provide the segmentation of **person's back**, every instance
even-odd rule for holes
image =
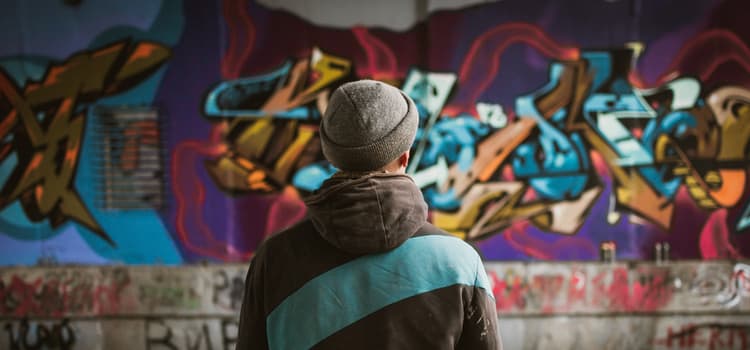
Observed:
[[[335,91],[321,125],[321,141],[324,153],[334,166],[343,170],[324,183],[320,190],[306,200],[308,218],[270,239],[259,248],[250,266],[240,320],[237,349],[501,349],[494,302],[481,259],[472,247],[427,223],[427,207],[420,191],[411,178],[404,173],[417,125],[416,109],[412,101],[398,89],[371,80],[346,84]]]

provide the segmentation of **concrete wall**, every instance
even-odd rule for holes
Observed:
[[[750,264],[730,262],[675,262],[666,264],[640,263],[625,264],[573,263],[490,263],[486,265],[497,301],[501,331],[507,349],[746,349],[750,347]],[[237,335],[237,317],[241,303],[246,268],[243,264],[176,267],[59,267],[7,268],[0,270],[0,349],[232,349]]]
[[[384,80],[408,91],[420,108],[423,120],[411,171],[425,194],[435,224],[475,243],[486,259],[509,261],[596,261],[602,241],[617,244],[617,259],[652,260],[655,242],[670,243],[672,259],[697,261],[671,264],[489,263],[507,348],[669,348],[748,348],[748,265],[712,260],[750,258],[750,53],[750,28],[741,16],[750,12],[747,0],[565,0],[508,1],[452,0],[375,1],[365,0],[183,0],[75,1],[17,0],[0,4],[0,211],[0,266],[31,266],[0,268],[0,349],[78,348],[83,349],[219,349],[232,347],[246,263],[262,240],[305,215],[302,199],[332,173],[319,148],[317,125],[331,92],[346,81],[368,78]],[[104,267],[32,267],[39,264],[108,265]],[[134,163],[124,150],[153,160]],[[133,117],[145,109],[154,116],[144,121]],[[194,266],[204,261],[243,264]],[[100,145],[122,144],[121,152]]]

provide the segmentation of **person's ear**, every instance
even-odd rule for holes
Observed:
[[[410,153],[409,151],[405,151],[399,158],[399,163],[400,167],[405,168],[403,169],[407,168],[409,161]]]

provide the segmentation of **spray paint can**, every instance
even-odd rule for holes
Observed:
[[[600,243],[600,262],[614,262],[616,255],[616,243],[613,241],[604,241]]]
[[[670,244],[667,242],[657,242],[654,246],[654,254],[656,263],[661,263],[666,262],[670,260]]]

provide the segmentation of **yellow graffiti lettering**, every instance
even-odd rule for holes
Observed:
[[[327,54],[315,48],[311,57],[298,60],[291,69],[286,84],[278,89],[270,96],[261,109],[270,114],[288,110],[314,101],[318,102],[319,112],[322,114],[327,104],[327,98],[336,82],[349,75],[351,68],[351,61]]]
[[[4,117],[0,127],[0,137],[12,134],[13,140],[1,149],[0,160],[5,160],[13,149],[17,155],[17,165],[0,192],[0,209],[15,201],[19,200],[27,216],[33,221],[48,219],[53,229],[70,218],[90,229],[111,244],[115,245],[87,209],[74,187],[73,183],[80,152],[86,113],[75,110],[78,103],[90,103],[99,98],[120,92],[137,84],[159,67],[169,56],[169,50],[157,44],[120,42],[99,50],[75,55],[62,64],[50,66],[43,80],[39,82],[29,82],[22,93],[4,72],[0,71],[0,99],[5,100],[9,109],[0,113]]]
[[[314,103],[321,114],[325,110],[330,93],[337,83],[351,73],[351,61],[322,52],[319,48],[314,48],[311,57],[298,60],[294,65],[285,80],[285,84],[274,91],[260,109],[267,115],[261,119],[239,117],[231,121],[226,140],[229,150],[218,159],[205,162],[206,166],[213,179],[222,190],[233,192],[257,191],[262,192],[277,192],[287,184],[293,171],[315,161],[320,146],[317,137],[317,125],[309,125],[298,120],[274,118],[274,114]]]

